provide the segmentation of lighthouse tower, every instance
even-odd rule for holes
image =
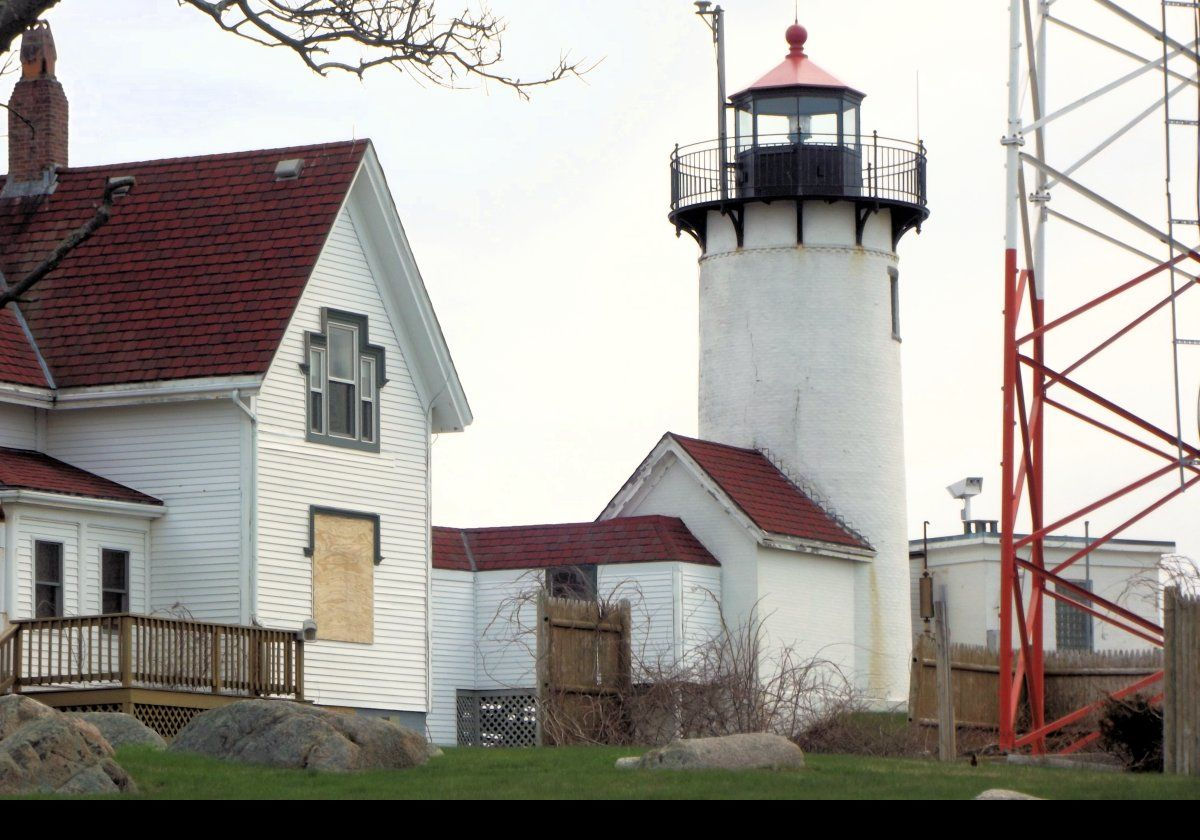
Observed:
[[[677,149],[672,158],[672,223],[699,243],[700,386],[698,431],[703,439],[759,450],[870,543],[875,556],[855,565],[853,590],[830,594],[853,616],[855,681],[870,697],[886,702],[906,699],[911,639],[901,388],[900,272],[895,248],[903,235],[926,219],[925,150],[920,143],[891,140],[864,131],[859,117],[864,96],[819,67],[808,57],[805,27],[794,25],[786,29],[787,55],[777,67],[724,103],[734,112],[733,133],[718,140]]]

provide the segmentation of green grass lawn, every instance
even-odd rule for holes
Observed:
[[[485,798],[508,799],[541,798],[717,798],[932,798],[967,799],[990,787],[1006,787],[1048,798],[1132,799],[1139,798],[1200,799],[1200,779],[1011,766],[995,763],[972,767],[965,763],[947,765],[916,759],[875,759],[835,755],[810,755],[807,770],[786,772],[752,771],[745,772],[617,771],[612,764],[618,756],[639,752],[626,748],[575,747],[519,750],[452,749],[423,767],[409,770],[340,775],[271,769],[136,748],[119,750],[118,760],[134,776],[145,798]]]

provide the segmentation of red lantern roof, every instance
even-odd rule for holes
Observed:
[[[751,92],[766,89],[796,86],[839,88],[859,93],[818,66],[805,54],[804,48],[808,35],[807,30],[797,23],[788,27],[785,37],[789,46],[789,51],[783,62],[746,89],[733,94],[733,99]]]

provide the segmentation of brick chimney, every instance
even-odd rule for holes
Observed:
[[[9,101],[8,126],[8,176],[4,191],[6,195],[48,192],[53,189],[55,170],[68,165],[68,103],[62,86],[55,77],[56,49],[51,31],[47,22],[39,21],[23,33],[20,51],[22,74],[15,86]]]

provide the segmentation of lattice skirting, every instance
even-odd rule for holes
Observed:
[[[171,740],[197,715],[206,710],[205,708],[139,703],[134,703],[132,713],[134,717],[167,740]],[[59,710],[65,712],[123,712],[123,703],[94,703],[88,704],[57,706]]]
[[[531,689],[477,691],[460,689],[456,693],[457,717],[457,742],[459,746],[522,747],[537,746],[540,742],[537,698]]]

